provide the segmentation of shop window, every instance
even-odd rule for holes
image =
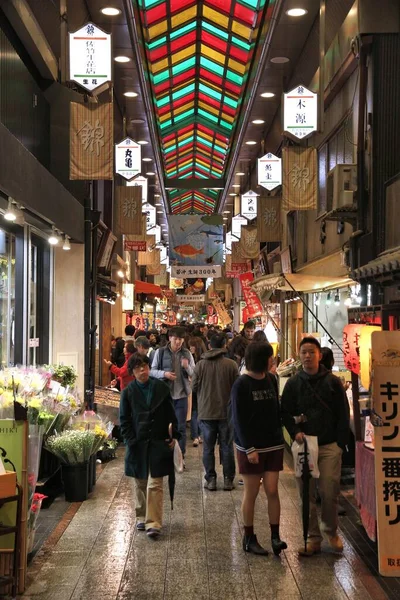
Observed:
[[[352,141],[353,121],[351,113],[342,124],[335,132],[318,150],[318,178],[319,182],[318,199],[318,216],[333,209],[332,206],[328,206],[326,184],[328,172],[334,168],[338,164],[349,164],[353,163],[353,151],[354,145]]]
[[[4,367],[14,364],[15,356],[15,239],[13,235],[6,232],[0,229],[0,354],[1,366]]]
[[[32,365],[47,364],[49,361],[49,329],[50,325],[49,320],[50,310],[50,251],[47,241],[32,234],[31,240],[30,253],[30,277],[29,300],[30,307],[29,316],[28,364]]]

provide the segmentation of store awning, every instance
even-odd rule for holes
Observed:
[[[150,295],[160,296],[160,298],[163,294],[160,286],[155,284],[150,283],[141,281],[136,279],[134,283],[135,287],[135,293]]]
[[[355,280],[372,279],[394,279],[393,275],[400,272],[400,248],[396,248],[381,254],[375,259],[363,266],[353,271],[352,275]]]
[[[272,274],[261,277],[254,280],[251,285],[259,295],[263,295],[265,292],[274,290],[285,291],[292,291],[308,293],[319,292],[342,287],[353,284],[353,280],[347,277],[336,277],[320,276],[298,273],[290,274]]]

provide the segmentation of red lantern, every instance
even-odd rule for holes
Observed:
[[[360,374],[360,345],[361,331],[367,325],[357,323],[359,324],[354,324],[346,325],[343,330],[343,340],[344,360],[346,368],[358,375]]]

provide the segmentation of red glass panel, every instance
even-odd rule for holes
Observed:
[[[171,13],[173,13],[177,11],[181,11],[183,8],[196,3],[197,0],[170,0],[170,7]]]
[[[171,106],[173,112],[175,110],[179,107],[191,101],[192,99],[193,101],[195,96],[194,92],[190,94],[187,94],[189,95],[183,97],[178,100],[174,101],[172,107]]]
[[[208,44],[211,48],[216,49],[225,54],[227,50],[227,43],[215,36],[211,34],[204,30],[203,29],[201,37],[204,43]]]
[[[229,106],[225,104],[224,104],[222,108],[223,113],[224,113],[233,117],[236,115],[236,110]]]
[[[252,26],[253,24],[255,12],[252,10],[236,2],[235,5],[234,11],[234,15],[235,17],[243,22]]]
[[[221,88],[223,87],[223,79],[219,76],[212,73],[202,67],[200,69],[200,77],[202,77],[206,82],[209,81],[213,82],[215,84]]]
[[[213,106],[214,107],[218,110],[219,110],[221,106],[220,102],[219,102],[213,98],[201,92],[198,93],[198,98],[202,100],[209,105]]]
[[[163,58],[167,56],[167,47],[168,46],[164,45],[151,51],[148,51],[148,58],[152,64]]]
[[[223,11],[223,12],[228,13],[230,13],[232,0],[210,0],[212,1],[207,1],[204,3],[208,5],[212,8]]]
[[[184,72],[170,80],[168,83],[171,87],[175,87],[181,83],[185,81],[194,77],[195,75],[195,68],[189,70]]]
[[[196,31],[192,31],[180,38],[178,38],[172,41],[170,47],[171,45],[171,51],[174,52],[178,51],[191,44],[196,40]]]
[[[157,97],[170,88],[170,82],[168,79],[154,87],[154,92],[156,97]]]
[[[244,50],[237,47],[233,44],[230,45],[229,53],[231,57],[236,59],[245,64],[247,63],[249,57],[249,53]]]
[[[146,20],[148,25],[150,25],[157,21],[162,20],[166,18],[166,3],[162,3],[151,9],[146,11]]]

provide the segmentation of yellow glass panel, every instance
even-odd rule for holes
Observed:
[[[200,164],[206,168],[206,169],[210,169],[210,165],[206,162],[202,160],[198,157],[196,157],[196,163],[199,164]]]
[[[167,20],[165,20],[153,26],[148,29],[148,38],[150,42],[153,39],[166,32],[168,23]]]
[[[225,64],[225,57],[223,54],[212,49],[208,46],[207,45],[201,44],[201,53],[202,55],[223,65]]]
[[[194,107],[194,101],[192,101],[178,108],[174,109],[174,111],[173,111],[175,116],[189,109]]]
[[[191,136],[193,136],[193,131],[189,131],[182,135],[179,135],[178,139],[178,143],[182,142],[183,141],[187,138]]]
[[[251,28],[245,26],[236,21],[233,21],[231,27],[231,31],[242,37],[246,40],[249,40],[252,32]]]
[[[193,161],[191,157],[190,159],[185,161],[181,163],[180,162],[179,169],[183,169],[186,166],[190,164],[192,164]]]
[[[246,66],[241,63],[230,58],[228,62],[228,65],[229,67],[237,72],[242,75],[245,73],[246,67]]]
[[[184,23],[193,19],[197,14],[197,2],[195,5],[184,11],[173,16],[172,16],[171,20],[171,24],[172,28],[174,28]],[[165,24],[167,24],[167,21],[165,21]]]
[[[199,101],[199,106],[205,110],[216,115],[217,116],[219,116],[219,110],[218,110],[211,106],[203,102]]]
[[[172,64],[175,64],[194,55],[196,51],[196,48],[195,43],[179,52],[172,54],[171,58]]]
[[[228,27],[229,22],[229,18],[219,12],[218,12],[207,6],[203,5],[203,16],[208,19],[217,24],[221,27],[227,29]]]
[[[200,134],[198,135],[201,135],[201,137],[206,139],[210,141],[211,142],[213,142],[213,137],[207,134],[202,131],[198,133]]]
[[[220,93],[222,93],[222,88],[216,84],[213,83],[204,78],[200,77],[200,82],[209,87],[214,89],[215,90]]]
[[[159,120],[161,123],[171,118],[171,113],[169,112],[159,117]]]
[[[232,123],[233,123],[234,119],[235,118],[231,116],[223,112],[222,111],[221,117],[226,120]]]
[[[176,145],[176,141],[174,138],[163,145],[163,150],[166,151],[172,146]],[[171,115],[169,115],[169,118],[171,118]]]
[[[164,70],[168,68],[168,57],[157,62],[152,64],[150,62],[150,66],[153,74],[154,74],[160,71],[160,70]]]

